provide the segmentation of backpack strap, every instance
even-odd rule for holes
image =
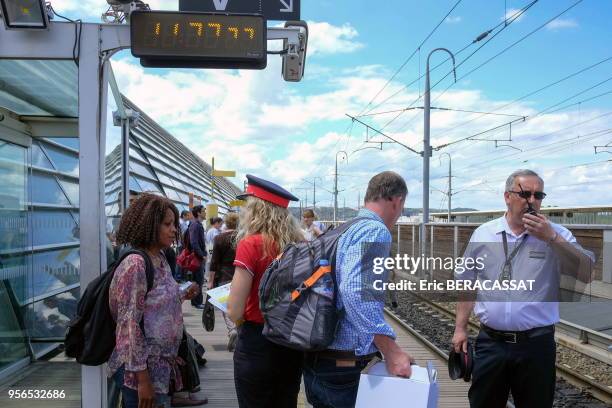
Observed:
[[[133,254],[138,255],[142,257],[145,263],[145,272],[147,283],[147,289],[145,293],[145,301],[149,291],[152,289],[154,281],[154,267],[151,259],[149,255],[144,251],[136,249],[130,248],[125,248],[123,252],[121,252],[119,259],[115,264],[115,268],[128,256]],[[139,323],[140,328],[144,337],[146,338],[144,324],[144,312],[143,316]]]
[[[145,263],[145,272],[147,283],[147,290],[145,295],[145,299],[148,293],[152,289],[154,282],[154,267],[151,259],[149,255],[144,251],[138,249],[130,248],[126,247],[120,254],[119,258],[115,264],[115,268],[128,256],[133,254],[138,255],[142,257]]]

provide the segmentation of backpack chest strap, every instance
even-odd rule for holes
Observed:
[[[322,277],[326,274],[331,272],[331,265],[321,266],[307,279],[298,286],[292,293],[291,297],[293,302],[300,296],[301,292],[311,287]]]

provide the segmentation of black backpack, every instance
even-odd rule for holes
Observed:
[[[147,293],[152,289],[154,277],[154,270],[150,257],[143,251],[129,249],[120,255],[119,259],[112,264],[103,274],[88,284],[78,303],[76,317],[69,323],[65,341],[65,352],[68,357],[75,358],[81,364],[92,366],[98,366],[108,361],[115,347],[116,323],[111,314],[109,303],[109,290],[116,268],[128,255],[137,254],[144,258],[146,267]],[[144,318],[139,324],[144,335]]]
[[[259,291],[260,309],[264,318],[263,335],[271,342],[300,351],[312,351],[325,350],[335,338],[340,318],[344,311],[336,309],[337,287],[335,273],[337,245],[340,237],[349,227],[366,218],[360,217],[346,222],[334,229],[327,231],[312,241],[306,241],[288,245],[277,259],[269,265],[260,282]]]

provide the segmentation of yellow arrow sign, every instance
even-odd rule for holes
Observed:
[[[236,176],[236,172],[235,171],[225,170],[213,170],[212,172],[212,176],[219,177],[234,177]]]

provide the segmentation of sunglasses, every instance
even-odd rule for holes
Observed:
[[[536,200],[542,200],[546,197],[546,193],[539,191],[534,192],[528,191],[513,191],[511,190],[507,192],[518,194],[520,198],[522,198],[527,200],[531,198],[532,194]]]

